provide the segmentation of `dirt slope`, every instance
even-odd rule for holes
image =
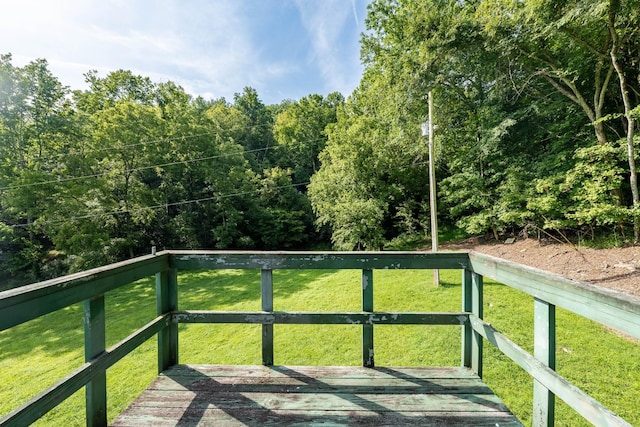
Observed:
[[[634,247],[607,249],[596,249],[572,246],[567,244],[552,243],[533,239],[525,239],[510,244],[498,243],[477,244],[470,240],[454,244],[442,245],[441,250],[473,250],[552,272],[571,278],[589,282],[596,285],[613,289],[640,297],[640,247]]]

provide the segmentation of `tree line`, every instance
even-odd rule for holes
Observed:
[[[275,105],[265,106],[251,87],[235,95],[231,103],[224,99],[208,100],[191,96],[173,82],[155,84],[149,79],[120,69],[101,78],[95,71],[85,74],[89,89],[70,91],[49,71],[46,60],[36,60],[23,67],[15,67],[9,54],[0,57],[0,247],[3,273],[23,283],[149,253],[152,246],[163,248],[256,249],[302,249],[318,240],[306,191],[310,177],[318,167],[317,157],[326,140],[324,127],[335,120],[336,109],[344,100],[341,94],[313,95]]]
[[[331,227],[334,243],[343,248],[378,248],[391,238],[428,230],[427,150],[420,137],[420,123],[428,117],[427,93],[433,91],[439,219],[444,224],[454,225],[470,234],[488,233],[498,238],[505,233],[547,235],[557,239],[610,237],[618,243],[637,243],[640,239],[640,205],[636,170],[640,108],[640,0],[525,0],[373,0],[368,8],[367,29],[361,40],[361,53],[365,68],[360,84],[338,113],[337,122],[329,126],[327,147],[321,154],[322,167],[314,177],[308,191],[319,223]]]
[[[620,243],[640,241],[640,206],[636,169],[640,107],[640,0],[521,1],[499,0],[372,0],[360,46],[364,70],[359,86],[345,100],[341,94],[314,95],[265,106],[254,89],[246,88],[231,100],[194,98],[173,82],[157,83],[122,69],[101,77],[93,70],[85,75],[89,89],[73,91],[60,83],[42,58],[20,68],[13,65],[10,53],[0,56],[0,241],[2,272],[23,283],[147,253],[152,248],[303,249],[330,242],[337,249],[380,249],[391,240],[427,236],[429,225],[427,145],[420,135],[420,124],[428,117],[426,93],[434,91],[437,190],[440,224],[472,234],[548,234],[558,238],[612,236]]]

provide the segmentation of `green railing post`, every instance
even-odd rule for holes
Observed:
[[[481,319],[483,318],[483,277],[475,272],[472,275],[472,314]],[[472,342],[471,346],[472,350],[471,365],[473,371],[481,378],[483,373],[483,339],[480,333],[474,331],[472,335]]]
[[[156,274],[156,296],[157,314],[162,315],[169,313],[178,309],[177,269],[169,269]],[[178,363],[178,327],[177,323],[171,322],[158,333],[158,371],[159,373]]]
[[[273,279],[272,270],[268,269],[261,269],[261,299],[262,311],[267,312],[273,312]],[[273,324],[262,324],[262,363],[266,366],[272,366],[274,362],[273,328]]]
[[[84,321],[85,343],[85,362],[88,362],[105,352],[105,302],[104,295],[101,295],[84,301]],[[88,427],[107,426],[106,399],[107,399],[106,386],[106,371],[101,371],[95,375],[93,379],[87,383],[85,388],[86,410],[86,423]]]
[[[461,366],[470,368],[472,365],[472,340],[473,330],[470,322],[468,322],[462,326],[461,349]],[[467,269],[462,269],[462,311],[469,313],[472,311],[472,272]]]
[[[362,347],[363,366],[368,367],[375,367],[374,356],[374,339],[373,324],[363,324]],[[362,308],[364,312],[373,312],[374,308],[373,289],[373,271],[369,269],[364,269],[362,272]]]
[[[534,297],[534,357],[546,365],[555,370],[556,346],[556,332],[555,305],[549,303]],[[555,395],[540,383],[534,379],[533,407],[533,426],[540,427],[554,426],[555,410]]]

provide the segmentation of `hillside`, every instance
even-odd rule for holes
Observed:
[[[640,296],[640,247],[631,247],[604,249],[597,249],[573,246],[568,244],[552,243],[548,241],[532,239],[518,240],[514,244],[494,243],[477,244],[470,240],[453,244],[443,245],[442,250],[455,250],[460,249],[473,250],[559,274],[569,278],[580,280],[633,295]]]

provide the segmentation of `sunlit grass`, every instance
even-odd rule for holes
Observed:
[[[633,425],[640,425],[640,344],[608,332],[605,328],[559,309],[558,316],[558,371]],[[83,364],[83,314],[81,305],[76,305],[0,333],[0,415],[6,414]],[[361,271],[288,270],[274,272],[274,309],[281,311],[359,311],[361,307]],[[354,326],[314,325],[274,325],[275,363],[293,365],[361,365],[361,328]],[[377,326],[374,333],[376,365],[383,366],[456,366],[460,364],[460,328],[444,326]],[[460,271],[441,271],[441,286],[433,287],[431,271],[382,270],[374,273],[374,309],[381,311],[459,311],[461,304]],[[227,364],[261,364],[261,327],[257,325],[198,325],[180,325],[179,363]],[[232,271],[183,272],[179,279],[179,309],[260,311],[260,271]],[[485,319],[528,351],[533,351],[533,298],[504,286],[485,280]],[[155,288],[153,277],[106,294],[107,346],[118,342],[155,317]],[[108,411],[110,421],[127,406],[156,376],[157,365],[156,342],[153,338],[108,371]],[[485,348],[485,381],[526,425],[531,423],[532,379],[487,342]],[[82,389],[59,407],[44,416],[37,425],[84,425],[84,397]],[[577,413],[559,402],[556,425],[588,425]]]

